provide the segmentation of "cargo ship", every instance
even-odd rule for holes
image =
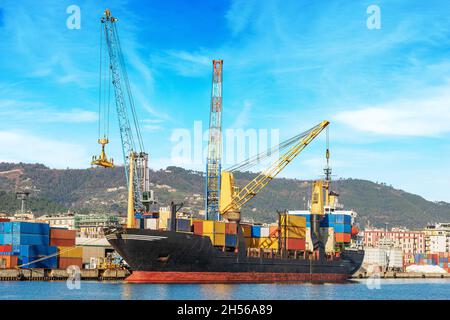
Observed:
[[[344,249],[339,256],[324,256],[319,258],[299,256],[263,256],[250,256],[248,250],[243,250],[236,252],[223,251],[213,245],[210,238],[191,233],[183,232],[130,228],[120,228],[106,231],[106,238],[113,247],[124,259],[132,269],[132,274],[127,278],[127,282],[136,283],[258,283],[285,282],[341,282],[347,280],[358,270],[362,263],[364,255],[363,250],[351,249]],[[244,247],[244,240],[239,232],[239,244]]]

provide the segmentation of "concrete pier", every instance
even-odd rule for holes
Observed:
[[[64,269],[0,269],[0,281],[39,281],[62,280],[68,279],[71,273]],[[127,270],[121,269],[109,269],[105,270],[91,269],[80,269],[80,276],[81,280],[96,280],[100,281],[105,280],[123,280],[131,273]]]
[[[394,272],[391,271],[387,272],[381,272],[379,275],[381,279],[411,279],[418,278],[425,279],[450,278],[450,273],[425,273],[403,272]],[[362,279],[368,278],[374,275],[372,273],[362,272],[358,272],[353,275],[353,278]]]

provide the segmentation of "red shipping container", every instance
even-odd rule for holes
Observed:
[[[228,234],[234,235],[237,234],[237,224],[235,223],[226,223],[225,226],[225,233]]]
[[[351,240],[351,235],[348,233],[335,233],[335,241],[339,243],[349,243]]]
[[[12,245],[0,245],[0,252],[11,252],[12,250]]]
[[[203,221],[193,221],[193,230],[194,234],[201,235],[203,235]]]
[[[0,255],[0,269],[11,269],[17,267],[18,256],[3,255]]]
[[[0,218],[0,222],[10,222],[10,219],[6,218]]]
[[[72,230],[56,228],[51,228],[50,231],[50,239],[75,239],[76,237],[76,230]]]
[[[287,238],[286,241],[286,249],[289,250],[305,250],[305,239],[293,238]]]
[[[50,239],[50,246],[61,246],[68,247],[75,246],[75,238],[73,239]]]
[[[58,257],[58,269],[66,269],[70,266],[74,265],[80,267],[78,268],[82,268],[82,258],[76,258],[62,257]]]

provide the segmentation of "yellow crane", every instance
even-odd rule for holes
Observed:
[[[265,170],[252,180],[245,186],[239,189],[234,184],[234,177],[232,171],[222,171],[221,176],[221,183],[219,207],[219,212],[223,218],[229,221],[240,221],[240,208],[255,196],[303,150],[316,137],[320,134],[320,132],[328,126],[329,122],[325,120],[309,130],[300,135],[289,149],[285,152]]]

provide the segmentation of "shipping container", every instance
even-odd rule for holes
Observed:
[[[171,213],[170,211],[162,210],[160,210],[159,217],[159,219],[158,224],[160,229],[162,229],[167,230],[168,228],[167,222],[170,217]]]
[[[225,245],[228,247],[236,247],[237,245],[237,235],[235,234],[226,234],[225,237]]]
[[[237,224],[235,223],[226,223],[225,226],[225,233],[231,235],[236,235],[237,233]]]
[[[201,235],[203,234],[203,220],[194,220],[193,223],[193,230],[194,234]]]
[[[287,238],[286,241],[286,249],[289,250],[300,250],[304,251],[305,249],[305,239],[293,238]]]
[[[252,238],[252,247],[258,248],[271,249],[278,249],[278,239],[271,239],[267,237],[263,238]]]
[[[0,234],[0,245],[9,244],[18,245],[22,244],[23,245],[48,245],[49,243],[49,239],[48,235],[31,234],[17,233],[2,233],[4,234]]]
[[[9,222],[10,220],[11,219],[5,218],[0,218],[0,222]]]
[[[50,231],[50,239],[75,239],[76,237],[76,230],[71,230],[59,228],[51,228]]]
[[[12,269],[17,267],[18,259],[18,257],[14,255],[0,255],[0,269]]]
[[[349,224],[334,224],[334,229],[336,233],[346,233],[351,234],[351,225]]]
[[[282,215],[281,218],[281,224],[282,228],[284,225],[295,227],[301,227],[305,228],[306,226],[306,222],[307,220],[305,216],[295,215]],[[287,220],[285,223],[285,218],[287,218]]]
[[[57,268],[60,269],[66,269],[70,266],[76,266],[80,268],[81,269],[82,268],[83,260],[82,258],[70,257],[59,257],[57,260]]]
[[[144,223],[145,229],[156,230],[158,229],[158,225],[159,219],[157,218],[146,218],[145,220],[144,218]]]
[[[210,220],[203,220],[203,233],[206,234],[213,234],[214,232],[214,221]]]
[[[82,258],[83,256],[83,248],[81,247],[67,247],[62,246],[58,247],[57,246],[58,253],[60,257],[75,258]]]
[[[341,233],[335,232],[335,241],[338,243],[349,243],[351,240],[351,235],[348,233]]]
[[[43,257],[34,257],[18,256],[18,266],[21,266],[22,268],[29,269],[37,268],[56,269],[57,267],[57,257],[55,256],[50,257],[40,261],[36,261],[38,260],[42,258]]]
[[[251,237],[254,238],[260,238],[261,236],[261,226],[257,225],[253,225],[252,227],[251,225]]]
[[[214,236],[214,246],[218,246],[222,247],[225,246],[225,233],[215,233]]]
[[[214,233],[225,234],[225,222],[219,221],[214,221]]]
[[[75,237],[74,239],[50,239],[50,246],[63,246],[68,247],[75,246],[76,242],[76,241]]]
[[[281,237],[284,238],[284,237],[289,238],[295,238],[304,239],[306,235],[306,228],[304,227],[282,227],[281,230]]]
[[[191,223],[190,219],[176,219],[176,231],[185,232],[191,232]],[[167,223],[168,225],[168,230],[170,230],[171,226],[171,219],[168,219]]]
[[[57,249],[55,246],[37,245],[14,245],[13,248],[13,252],[17,253],[19,256],[38,257],[43,257],[51,255],[55,255],[57,253]]]
[[[0,252],[12,252],[12,245],[8,244],[4,245],[0,245]]]
[[[45,235],[49,236],[49,224],[45,223],[25,222],[0,222],[0,233],[19,234],[28,234]]]
[[[342,214],[333,214],[331,215],[330,216],[330,221],[334,222],[336,224],[351,224],[351,217],[350,215]]]
[[[269,228],[269,234],[272,235],[276,235],[278,232],[278,228],[277,224],[275,227],[275,225],[271,225]]]
[[[83,263],[90,263],[92,257],[93,258],[102,258],[106,256],[106,247],[102,246],[83,246],[82,249],[83,249],[82,253]]]

